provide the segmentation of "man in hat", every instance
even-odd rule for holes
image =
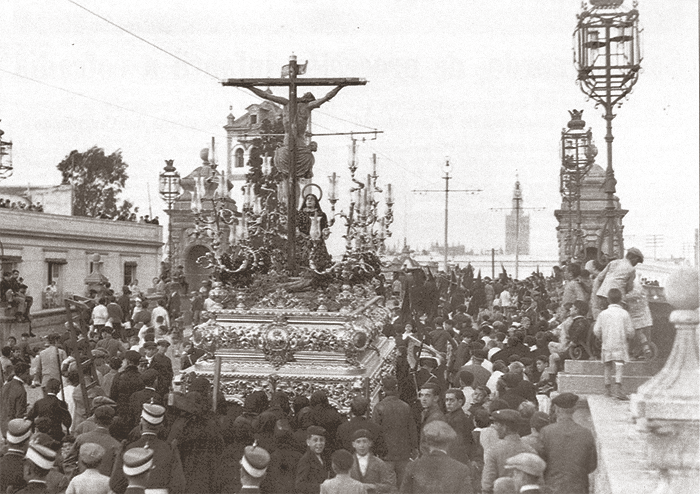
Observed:
[[[444,415],[440,408],[441,393],[440,388],[436,383],[430,382],[425,382],[422,386],[419,392],[419,401],[422,408],[421,417],[421,430],[428,423],[436,420],[445,421]]]
[[[56,452],[49,448],[38,443],[30,443],[25,454],[25,480],[27,480],[27,485],[23,488],[16,492],[16,494],[36,494],[49,492],[47,485],[47,477],[54,464],[56,457]]]
[[[109,476],[101,473],[98,469],[106,452],[103,447],[94,443],[83,443],[79,450],[79,458],[80,464],[84,466],[84,471],[72,478],[65,493],[68,494],[108,494],[109,490]]]
[[[416,422],[410,406],[399,398],[398,381],[394,376],[386,376],[382,382],[382,387],[385,397],[374,407],[372,420],[380,427],[380,434],[386,447],[386,453],[382,458],[394,471],[398,480],[402,479],[405,468],[411,456],[418,449],[418,438]]]
[[[94,410],[95,421],[97,427],[93,430],[77,436],[72,448],[65,460],[65,465],[74,466],[77,464],[78,472],[82,473],[88,467],[81,463],[79,463],[81,447],[86,444],[90,443],[99,445],[103,450],[103,457],[98,469],[99,473],[108,477],[111,475],[112,469],[116,456],[118,456],[120,448],[120,443],[109,434],[109,428],[114,417],[114,409],[107,405],[103,405]]]
[[[141,431],[141,437],[136,441],[129,444],[125,447],[126,452],[136,449],[148,448],[153,450],[153,470],[149,476],[146,488],[155,490],[168,491],[172,494],[184,492],[186,484],[179,453],[176,445],[159,439],[158,435],[161,430],[166,411],[164,407],[156,404],[143,404],[140,423]],[[127,486],[127,481],[122,472],[121,457],[117,455],[117,464],[113,469],[110,481],[110,487],[116,494],[123,494]]]
[[[338,446],[352,452],[353,447],[352,445],[354,432],[361,429],[367,429],[371,434],[371,438],[373,445],[373,452],[379,456],[384,454],[385,447],[380,442],[380,427],[375,423],[369,420],[366,416],[369,409],[369,400],[363,396],[359,395],[351,399],[350,408],[350,413],[351,417],[349,421],[343,423],[338,427],[336,443]]]
[[[97,348],[103,349],[108,353],[109,357],[124,357],[125,349],[121,341],[113,337],[113,328],[106,326],[102,329],[102,339],[97,342]]]
[[[447,452],[456,435],[454,431],[447,423],[440,421],[429,422],[423,429],[422,434],[421,448],[423,455],[415,461],[408,464],[399,492],[409,494],[469,494],[473,493],[470,468],[450,457]]]
[[[522,441],[533,448],[537,453],[538,455],[543,456],[544,452],[544,447],[540,433],[543,427],[550,424],[549,416],[545,413],[537,410],[530,419],[530,426],[531,434],[522,437]]]
[[[141,378],[144,384],[145,388],[132,394],[129,400],[130,404],[130,412],[133,422],[136,423],[142,410],[142,405],[145,403],[155,403],[163,406],[162,396],[157,393],[156,388],[159,377],[157,370],[153,369],[148,369],[141,374]]]
[[[155,467],[154,460],[154,451],[149,448],[133,448],[123,453],[123,462],[122,471],[128,482],[128,486],[126,487],[125,494],[144,494],[150,483],[150,476]]]
[[[484,467],[482,475],[482,492],[485,494],[491,494],[493,491],[493,485],[496,479],[506,475],[505,465],[508,458],[524,452],[535,453],[535,450],[523,443],[518,433],[521,417],[517,411],[509,409],[502,409],[493,412],[491,416],[499,441],[484,447]]]
[[[352,467],[350,471],[350,476],[364,484],[369,494],[380,493],[386,493],[395,491],[397,483],[394,470],[370,452],[373,445],[372,433],[365,429],[358,429],[353,433],[352,440],[352,447],[354,451]]]
[[[23,474],[24,470],[24,459],[28,444],[32,434],[32,422],[28,420],[18,418],[12,420],[8,423],[6,439],[8,446],[7,450],[0,458],[0,492],[4,493],[8,491],[8,487],[12,487],[13,491],[23,488],[26,484]]]
[[[94,430],[98,427],[94,413],[101,406],[106,405],[114,410],[116,405],[115,402],[106,396],[96,396],[91,400],[93,414],[75,427],[72,433],[75,437],[77,437],[84,433]]]
[[[8,422],[17,418],[21,418],[25,416],[27,411],[27,395],[24,381],[16,373],[15,368],[20,370],[20,376],[24,374],[26,376],[28,370],[28,366],[22,362],[18,362],[17,367],[11,364],[6,367],[5,372],[5,381],[1,384],[0,399],[0,429],[2,436],[6,435]]]
[[[144,346],[146,349],[146,355],[150,360],[148,369],[152,369],[157,371],[159,376],[157,383],[156,392],[162,397],[166,395],[170,389],[171,384],[174,376],[172,362],[165,354],[170,345],[167,340],[161,339],[156,344],[154,353],[153,346],[148,341]]]
[[[555,408],[556,423],[543,427],[540,434],[544,450],[542,458],[548,463],[544,475],[546,485],[551,488],[553,492],[564,492],[572,494],[584,494],[589,492],[588,475],[597,468],[597,453],[594,437],[590,430],[576,423],[573,419],[575,406],[578,401],[578,396],[571,393],[563,393],[552,399],[552,404]]]
[[[252,494],[258,494],[260,491],[260,485],[266,474],[268,466],[270,462],[270,454],[264,449],[258,446],[255,443],[251,446],[245,446],[243,455],[240,461],[241,465],[240,474],[241,483],[242,487],[239,493]]]
[[[139,373],[138,367],[141,356],[138,352],[130,350],[125,353],[125,361],[126,365],[125,369],[114,378],[110,392],[110,397],[116,404],[116,411],[117,415],[128,420],[130,408],[129,400],[132,394],[144,388],[145,387]]]
[[[465,365],[460,368],[460,371],[465,370],[473,374],[474,378],[472,386],[475,389],[480,386],[485,386],[491,376],[491,372],[485,368],[483,364],[487,356],[487,352],[481,348],[473,351],[471,360]]]
[[[60,442],[64,435],[63,425],[66,429],[65,432],[68,432],[72,423],[72,419],[65,401],[58,399],[56,396],[60,390],[60,382],[52,378],[45,383],[46,396],[36,401],[27,415],[27,419],[33,421],[39,417],[45,417],[50,421],[50,425],[48,434],[55,440]]]
[[[542,492],[539,483],[547,464],[538,455],[530,453],[521,453],[506,459],[506,469],[510,471],[512,480],[516,492],[522,494],[538,494]]]
[[[367,487],[361,482],[350,477],[350,472],[353,465],[353,457],[346,449],[341,449],[334,452],[331,458],[333,471],[336,474],[334,478],[328,479],[321,484],[320,489],[320,494],[367,494]]]
[[[319,494],[322,482],[329,478],[329,471],[324,454],[326,443],[326,430],[318,426],[310,426],[307,430],[307,437],[306,441],[308,449],[299,461],[296,472],[295,487],[296,492],[300,494]]]
[[[604,269],[599,273],[594,282],[592,291],[597,296],[591,298],[591,309],[596,320],[600,311],[606,308],[609,302],[607,298],[610,290],[614,288],[619,290],[623,297],[634,289],[634,281],[636,277],[636,265],[644,262],[644,257],[641,251],[637,247],[633,247],[628,250],[624,259],[611,260]]]
[[[517,410],[521,403],[527,400],[518,392],[518,387],[523,378],[520,374],[508,371],[501,377],[500,381],[505,389],[503,390],[499,390],[499,398],[507,402],[510,409]]]
[[[38,356],[33,386],[41,385],[42,389],[46,392],[45,388],[48,381],[53,378],[60,382],[61,376],[61,363],[67,358],[67,354],[63,349],[57,348],[57,341],[59,338],[59,334],[53,333],[48,335],[47,339],[48,343],[48,347],[41,351]]]

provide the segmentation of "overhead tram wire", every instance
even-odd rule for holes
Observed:
[[[66,0],[70,3],[90,14],[145,43],[163,53],[187,65],[192,68],[213,78],[219,82],[223,79],[179,56],[165,49],[129,30],[125,28],[113,21],[93,11],[73,0]],[[335,119],[372,130],[377,130],[376,128],[341,118],[316,109],[317,112]],[[264,100],[237,86],[236,89],[242,93],[252,97],[260,102]]]
[[[150,118],[174,125],[206,134],[211,136],[212,132],[190,126],[177,122],[129,108],[118,104],[103,100],[48,83],[20,74],[0,68],[0,72],[6,73],[13,76],[23,79],[76,96],[113,107],[142,116]]]

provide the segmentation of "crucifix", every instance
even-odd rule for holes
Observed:
[[[222,81],[222,86],[241,87],[249,90],[261,98],[283,105],[283,121],[285,133],[283,146],[276,150],[274,160],[276,168],[286,176],[287,184],[287,266],[291,275],[296,275],[296,210],[298,191],[298,178],[311,178],[314,159],[312,153],[316,148],[315,143],[306,144],[306,133],[311,111],[333,98],[344,86],[365,85],[368,81],[358,78],[309,78],[299,79],[297,76],[305,73],[306,65],[297,65],[296,55],[291,55],[289,65],[283,66],[281,78],[251,78],[229,79]],[[301,86],[337,86],[321,99],[317,99],[309,92],[297,99],[297,89]],[[273,87],[289,87],[289,98],[279,97],[258,88],[258,86]]]

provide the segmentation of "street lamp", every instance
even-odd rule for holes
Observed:
[[[624,0],[590,0],[592,7],[589,11],[584,3],[584,9],[578,16],[578,22],[574,35],[574,61],[578,73],[577,82],[584,93],[606,109],[603,117],[607,123],[607,132],[605,138],[607,145],[607,164],[604,190],[607,196],[605,212],[605,222],[598,241],[598,256],[601,257],[603,248],[607,240],[607,255],[611,258],[621,258],[624,253],[621,220],[621,214],[615,210],[614,196],[616,185],[612,161],[612,132],[613,108],[622,104],[622,100],[628,96],[638,78],[642,58],[640,42],[639,14],[635,7],[629,10],[622,7]]]
[[[448,266],[448,205],[449,189],[449,185],[451,166],[450,161],[448,156],[443,167],[445,184],[445,207],[444,230],[444,271],[447,275],[449,273]]]
[[[172,273],[172,206],[175,200],[180,194],[180,176],[173,164],[174,160],[165,160],[166,165],[163,170],[159,175],[159,192],[162,198],[168,205],[168,213],[169,217],[168,226],[168,259],[169,267]]]
[[[560,172],[560,192],[568,207],[568,230],[565,237],[565,253],[567,261],[575,260],[584,261],[585,257],[584,233],[582,227],[581,194],[582,181],[594,163],[597,149],[593,142],[591,129],[585,130],[585,122],[581,118],[583,111],[569,110],[571,118],[561,135],[561,156],[562,164]],[[577,223],[574,229],[574,219]]]
[[[2,138],[5,132],[0,129],[0,179],[4,179],[8,178],[12,175],[13,171],[12,160],[12,141],[4,141]]]

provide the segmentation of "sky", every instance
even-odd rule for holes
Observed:
[[[83,151],[96,144],[109,153],[121,149],[130,177],[123,197],[135,202],[144,213],[151,206],[154,215],[166,218],[157,192],[158,174],[170,158],[183,176],[199,165],[199,151],[215,138],[220,151],[226,141],[223,126],[229,113],[239,116],[258,99],[243,90],[221,86],[220,79],[244,77],[276,77],[292,53],[308,63],[307,77],[362,77],[369,81],[366,86],[346,88],[313,114],[313,132],[383,131],[358,145],[359,176],[369,173],[372,153],[377,155],[380,185],[392,182],[396,197],[392,243],[421,248],[443,241],[444,193],[418,194],[414,190],[444,188],[442,167],[448,156],[452,166],[451,189],[481,189],[475,194],[454,192],[450,197],[450,242],[478,250],[505,246],[505,211],[492,209],[509,207],[517,175],[530,214],[532,255],[552,259],[557,255],[554,210],[559,208],[560,134],[569,119],[568,109],[582,109],[600,152],[596,161],[605,167],[604,113],[576,87],[572,36],[581,7],[580,0],[502,1],[449,0],[355,1],[185,1],[0,0],[0,127],[13,142],[14,175],[2,185],[45,185],[61,183],[56,166],[72,149]],[[630,211],[624,220],[626,243],[650,251],[649,235],[664,235],[658,256],[689,254],[699,219],[698,6],[696,0],[640,0],[639,5],[644,57],[639,81],[613,121],[614,165],[622,207]],[[333,171],[347,180],[350,136],[318,137],[314,181],[325,189]],[[337,226],[330,242],[332,253],[341,242]],[[129,34],[84,9],[90,10],[133,34]],[[319,98],[325,88],[313,88]]]

